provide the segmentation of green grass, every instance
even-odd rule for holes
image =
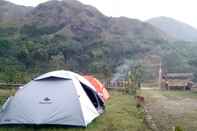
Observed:
[[[112,91],[109,93],[111,94],[111,98],[107,104],[105,113],[103,114],[95,120],[90,124],[89,124],[87,128],[50,128],[36,128],[36,130],[43,131],[92,131],[150,131],[146,126],[144,123],[144,114],[142,109],[138,109],[136,108],[136,104],[134,98],[131,96],[125,95],[124,96],[122,92]],[[34,131],[35,129],[28,127],[2,127],[1,126],[0,131]],[[5,96],[5,94],[9,94],[9,93],[4,91],[2,94],[0,90],[0,95]],[[6,97],[0,97],[0,99],[4,99]]]

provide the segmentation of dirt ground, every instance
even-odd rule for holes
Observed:
[[[145,97],[145,101],[146,101],[145,107],[148,112],[148,114],[153,117],[152,118],[159,130],[160,131],[172,131],[174,126],[175,127],[179,127],[183,129],[183,131],[197,131],[197,93],[188,92],[180,91],[165,91],[146,89],[142,89],[140,93]]]

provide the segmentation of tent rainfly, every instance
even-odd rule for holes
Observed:
[[[83,77],[77,74],[70,71],[65,71],[55,71],[47,73],[36,78],[28,83],[18,90],[14,96],[8,98],[2,107],[0,111],[0,125],[19,124],[45,125],[56,125],[79,126],[86,127],[90,123],[97,117],[100,115],[104,108],[104,104],[91,83],[90,83]]]
[[[104,85],[97,79],[93,76],[91,75],[85,75],[84,78],[86,78],[95,88],[97,92],[104,102],[106,102],[110,97],[110,95]]]

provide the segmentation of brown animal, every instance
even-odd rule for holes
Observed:
[[[136,102],[136,107],[138,107],[138,108],[143,106],[145,102],[145,98],[142,96],[135,96]]]

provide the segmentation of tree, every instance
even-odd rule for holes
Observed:
[[[143,71],[143,67],[140,65],[138,65],[132,68],[131,69],[128,73],[128,81],[129,83],[127,88],[126,86],[126,92],[129,94],[136,94],[136,91],[140,88],[141,84]]]
[[[18,60],[24,64],[26,68],[27,68],[31,67],[32,61],[31,60],[29,51],[25,48],[27,47],[24,47],[22,48],[18,51],[16,55]]]
[[[60,54],[59,54],[55,56],[51,56],[51,60],[49,61],[50,69],[55,70],[62,69],[66,69],[66,66],[64,56],[61,52]]]

